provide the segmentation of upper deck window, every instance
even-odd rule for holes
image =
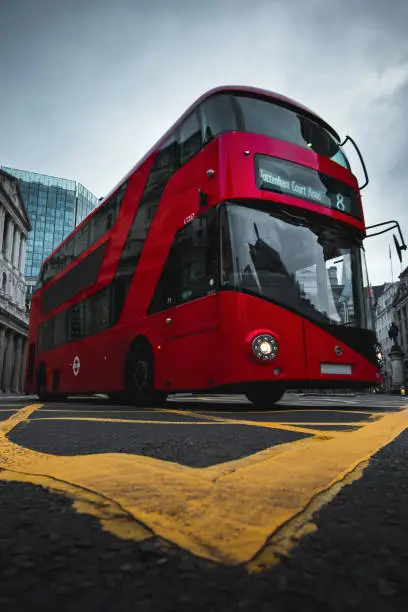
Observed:
[[[243,127],[245,131],[262,134],[273,138],[277,138],[312,150],[317,153],[332,160],[350,170],[348,161],[335,137],[326,130],[322,125],[308,117],[285,107],[274,102],[259,98],[241,95],[234,97],[242,113]]]
[[[44,264],[36,285],[36,289],[41,287],[54,277],[84,251],[106,233],[115,224],[121,206],[123,201],[127,186],[127,182],[97,210],[93,214],[88,221],[84,222],[80,228],[57,250],[53,257]]]
[[[184,123],[181,127],[180,136],[180,164],[183,164],[200,151],[203,145],[202,140],[201,130],[198,113],[194,112]]]
[[[204,144],[206,144],[219,134],[224,132],[233,131],[238,129],[238,124],[232,101],[232,97],[227,94],[219,94],[211,97],[202,103],[200,107],[202,118]]]

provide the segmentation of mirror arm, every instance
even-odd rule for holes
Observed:
[[[405,243],[399,223],[395,220],[391,220],[384,222],[375,224],[368,226],[366,226],[366,230],[368,230],[389,225],[390,227],[377,232],[371,234],[365,236],[368,238],[382,234],[383,234],[395,228],[398,230],[399,235],[401,243],[401,249],[406,251],[407,247]]]
[[[364,171],[365,179],[365,181],[359,188],[360,191],[365,188],[368,184],[369,183],[369,179],[367,171],[363,157],[355,141],[348,135],[347,135],[343,142],[340,144],[340,148],[344,146],[348,140],[352,143],[357,153]]]

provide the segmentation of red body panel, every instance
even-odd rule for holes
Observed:
[[[157,368],[156,385],[157,389],[204,389],[214,387],[235,386],[246,381],[279,381],[290,389],[293,381],[309,381],[340,380],[377,382],[377,368],[357,353],[323,330],[299,316],[273,304],[252,296],[228,291],[200,299],[193,303],[169,309],[151,319],[152,332],[159,341],[156,357]],[[273,362],[261,363],[252,355],[251,342],[256,334],[271,332],[279,342],[279,351]],[[352,375],[326,375],[320,373],[320,363],[341,364],[352,364]],[[333,349],[340,344],[344,353],[338,357]],[[161,324],[161,331],[158,339],[157,330]],[[173,321],[167,325],[166,318]]]
[[[307,358],[307,377],[311,380],[336,380],[369,381],[378,382],[377,368],[344,343],[330,335],[326,332],[308,321],[304,321],[305,338],[305,342]],[[333,364],[337,365],[342,364],[346,364],[351,365],[352,375],[321,374],[320,369],[321,363]],[[340,347],[342,354],[338,356],[335,351],[335,347]]]
[[[199,188],[207,194],[209,207],[225,200],[247,198],[268,201],[306,209],[347,224],[364,233],[364,219],[359,220],[344,213],[293,197],[259,190],[256,186],[254,154],[263,154],[291,161],[334,177],[358,190],[357,182],[353,174],[338,164],[305,148],[260,135],[240,132],[230,132],[218,136],[172,176],[165,188],[151,226],[119,322],[111,329],[36,355],[33,380],[27,380],[26,387],[27,392],[36,392],[36,372],[40,363],[45,362],[49,374],[56,369],[60,372],[59,391],[73,393],[113,391],[123,389],[125,360],[131,343],[140,334],[149,340],[155,354],[155,387],[168,391],[199,389],[203,390],[237,385],[242,382],[279,380],[288,387],[312,381],[332,380],[334,387],[338,380],[369,383],[378,383],[378,369],[350,348],[342,344],[327,332],[296,314],[256,297],[227,291],[210,295],[150,316],[146,314],[175,234],[188,218],[197,213]],[[115,226],[50,282],[54,283],[104,241],[108,244],[97,282],[42,318],[40,312],[42,289],[33,296],[30,320],[29,343],[37,344],[38,326],[44,320],[109,284],[113,279],[123,247],[156,153],[154,149],[128,177],[128,187]],[[279,340],[280,349],[275,359],[267,363],[259,363],[251,353],[250,341],[257,332],[270,332]],[[321,375],[321,362],[353,364],[351,376]],[[343,350],[341,357],[335,356],[334,347],[340,344]],[[75,376],[73,365],[76,356],[81,364]],[[213,176],[208,175],[207,170],[214,170]],[[48,391],[51,377],[47,376]]]

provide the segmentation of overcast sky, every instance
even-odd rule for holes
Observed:
[[[115,0],[0,0],[0,83],[0,164],[77,180],[99,196],[106,194],[179,116],[205,89],[222,84],[240,84],[258,86],[288,95],[316,111],[342,135],[350,134],[358,143],[366,161],[371,184],[362,192],[367,224],[397,218],[408,240],[407,192],[408,188],[408,0]],[[392,238],[390,234],[366,242],[369,272],[373,285],[391,279],[388,245]],[[402,269],[393,251],[394,278]],[[404,255],[403,266],[408,266],[408,255]],[[356,161],[356,174],[362,177]]]

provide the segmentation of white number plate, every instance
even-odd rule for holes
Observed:
[[[321,374],[331,374],[352,375],[352,368],[351,364],[345,364],[325,363],[321,363]]]

